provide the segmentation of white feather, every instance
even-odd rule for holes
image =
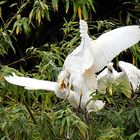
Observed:
[[[111,81],[116,82],[121,82],[121,80],[125,80],[126,83],[129,87],[130,85],[130,83],[127,76],[124,72],[117,72],[113,67],[113,63],[109,63],[107,67],[107,68],[104,69],[97,77],[97,90],[101,92],[102,93],[106,93],[106,89],[108,86],[108,85]]]
[[[133,26],[127,26],[118,28],[113,30],[106,33],[105,33],[98,38],[97,38],[96,42],[92,43],[92,47],[93,57],[94,61],[93,68],[95,72],[98,72],[104,68],[108,63],[109,62],[123,51],[129,48],[140,41],[140,30],[139,26],[135,25],[131,25]]]
[[[140,30],[139,26],[135,25],[122,27],[118,28],[103,34],[95,41],[92,41],[88,34],[88,26],[86,22],[82,20],[80,20],[80,36],[82,37],[80,45],[67,57],[64,63],[64,71],[69,74],[70,80],[69,82],[81,92],[81,90],[84,94],[86,90],[87,91],[94,92],[97,87],[97,82],[95,73],[101,70],[114,58],[121,52],[126,49],[137,43],[140,39]],[[115,74],[115,69],[114,72]]]
[[[123,71],[121,72],[117,72],[112,66],[112,73],[108,73],[108,67],[104,70],[97,76],[98,90],[101,92],[105,92],[107,86],[107,82],[113,79],[109,78],[112,76],[114,81],[119,82],[121,81],[119,80],[124,80],[127,86],[128,86],[133,89],[134,93],[139,88],[140,84],[140,70],[135,66],[129,63],[123,61],[119,61],[119,68]],[[131,86],[132,84],[132,88]]]
[[[87,70],[93,65],[94,61],[92,51],[90,45],[91,47],[91,39],[88,34],[87,31],[88,31],[88,27],[86,22],[82,20],[80,20],[80,36],[82,37],[80,45],[70,54],[69,54],[64,63],[64,71],[70,75],[70,81],[69,81],[77,90],[78,88],[80,93],[82,91],[84,94],[87,91],[91,91],[95,90],[96,86],[96,82],[90,82],[90,85],[88,82],[91,80],[87,79],[87,75],[90,75],[91,79],[95,80],[95,75],[91,74],[92,73]],[[62,80],[61,76],[58,78]]]
[[[14,72],[12,77],[12,75],[6,76],[4,77],[6,81],[12,84],[16,85],[21,86],[28,90],[42,90],[53,91],[57,97],[62,98],[60,99],[64,99],[66,96],[66,94],[62,94],[62,92],[60,90],[60,84],[56,82],[53,82],[45,80],[40,80],[33,78],[26,77],[22,77],[15,75],[15,74]],[[63,91],[65,92],[68,90]]]
[[[16,73],[13,73],[13,75],[14,76],[6,76],[4,77],[8,82],[13,84],[16,85],[22,86],[29,90],[40,90],[38,89],[43,90],[54,91],[54,92],[59,88],[59,84],[55,82],[51,82],[46,80],[47,81],[43,80],[40,80],[32,78],[26,77],[20,77],[14,74]]]
[[[121,69],[121,70],[125,72],[128,78],[132,85],[133,91],[135,91],[139,88],[140,84],[140,70],[135,66],[129,63],[123,61],[119,61],[119,66]]]
[[[60,89],[60,84],[56,82],[53,82],[45,80],[39,80],[32,78],[24,77],[20,77],[16,75],[15,74],[14,72],[12,77],[12,75],[8,76],[6,76],[4,77],[6,81],[12,84],[16,85],[21,86],[29,90],[41,90],[54,91],[55,95],[60,98],[63,99],[67,99],[71,106],[75,108],[78,108],[80,104],[81,109],[83,110],[87,109],[88,112],[95,111],[98,111],[96,110],[95,109],[95,108],[97,109],[97,106],[99,106],[98,109],[98,110],[102,109],[103,108],[103,105],[102,107],[99,105],[95,104],[97,103],[92,101],[87,105],[87,103],[90,99],[91,98],[88,93],[84,95],[88,95],[82,98],[81,105],[80,102],[80,94],[75,92],[75,91],[70,90],[70,92],[69,93],[67,88],[65,88],[62,92]]]

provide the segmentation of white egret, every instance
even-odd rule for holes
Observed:
[[[104,69],[97,77],[98,84],[98,88],[97,88],[100,92],[105,93],[106,91],[106,87],[107,89],[108,82],[112,81],[111,80],[115,82],[121,82],[121,80],[124,80],[125,84],[127,84],[127,87],[128,85],[130,89],[131,87],[134,92],[139,88],[140,84],[140,70],[135,66],[129,63],[123,61],[119,61],[118,66],[119,64],[119,68],[123,71],[122,72],[118,72],[113,68],[113,64],[111,61],[108,65],[107,68]]]
[[[28,90],[42,90],[53,91],[57,97],[62,98],[60,99],[64,99],[66,98],[72,107],[77,108],[81,107],[80,108],[84,111],[85,110],[89,111],[87,112],[97,111],[103,108],[104,106],[104,105],[103,101],[99,100],[94,100],[96,101],[91,100],[91,98],[88,93],[83,96],[81,100],[81,105],[80,102],[80,94],[77,93],[71,90],[70,89],[70,93],[68,93],[68,88],[64,87],[62,92],[61,88],[61,84],[60,84],[57,82],[53,82],[45,80],[40,80],[32,78],[26,77],[20,77],[14,74],[13,72],[13,75],[5,76],[4,78],[10,83],[16,85],[21,86]],[[92,101],[89,101],[90,100]]]
[[[122,71],[126,74],[131,84],[132,88],[132,89],[134,92],[138,90],[140,85],[140,69],[139,69],[135,66],[129,63],[123,61],[119,61],[119,66]]]
[[[74,100],[79,103],[81,108],[85,108],[85,104],[87,103],[87,100],[90,100],[90,93],[95,91],[97,88],[97,81],[95,73],[99,71],[106,66],[108,62],[112,60],[117,55],[124,50],[128,48],[137,43],[140,39],[140,30],[139,26],[135,25],[131,26],[127,26],[116,29],[113,30],[103,34],[95,41],[92,40],[89,36],[87,32],[88,31],[88,27],[86,22],[82,20],[80,20],[80,30],[81,42],[79,46],[70,54],[67,57],[64,63],[63,69],[59,75],[58,78],[58,84],[56,81],[55,86],[52,82],[48,81],[34,81],[28,82],[29,79],[27,79],[24,77],[17,77],[13,76],[9,82],[10,82],[17,85],[23,86],[29,89],[36,89],[50,90],[54,91],[56,95],[60,98],[67,97],[71,105]],[[65,91],[67,84],[71,85],[71,83],[74,88],[74,93],[69,88],[70,92],[64,92]],[[97,102],[95,101],[99,105],[102,101]],[[5,77],[8,82],[8,77]],[[101,106],[105,105],[104,104],[103,102]],[[37,89],[37,84],[39,86]],[[72,97],[70,102],[70,97]],[[35,84],[36,86],[32,85]],[[65,93],[64,95],[63,92]],[[82,97],[81,95],[82,92]],[[93,106],[95,105],[90,105]]]
[[[120,53],[124,50],[130,47],[139,42],[140,38],[140,30],[139,26],[135,25],[122,27],[115,29],[105,33],[97,38],[96,40],[92,40],[89,36],[87,32],[88,31],[88,27],[86,22],[82,20],[80,20],[80,36],[82,37],[80,45],[70,54],[69,54],[64,63],[63,71],[61,73],[59,77],[59,81],[66,80],[64,79],[69,79],[69,83],[73,85],[77,91],[84,93],[96,91],[94,90],[97,89],[97,82],[95,73],[99,72],[100,71],[114,58]],[[64,75],[62,74],[65,73]]]

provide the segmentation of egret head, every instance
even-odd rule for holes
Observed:
[[[112,73],[113,71],[113,63],[111,62],[109,62],[107,67],[109,72]]]

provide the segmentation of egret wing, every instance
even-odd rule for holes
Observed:
[[[82,20],[80,20],[80,21],[79,25],[80,23],[79,29],[80,27],[80,36],[82,37],[81,42],[83,54],[82,55],[82,68],[81,66],[82,73],[83,73],[93,65],[94,61],[91,47],[92,46],[91,41],[91,39],[88,34],[88,26],[86,21]]]
[[[80,20],[80,27],[79,25],[80,31],[81,41],[80,45],[75,49],[74,50],[71,54],[69,54],[64,63],[65,70],[66,68],[69,73],[74,73],[78,71],[80,73],[84,74],[84,72],[92,66],[94,62],[94,60],[91,47],[92,43],[91,45],[91,39],[88,34],[87,32],[88,30],[88,26],[86,22],[82,20]]]
[[[4,77],[6,81],[12,84],[20,86],[25,87],[25,89],[32,90],[40,90],[38,89],[43,90],[53,91],[57,92],[55,91],[59,88],[59,84],[57,82],[53,82],[44,80],[40,80],[32,78],[26,77],[20,77],[16,75],[15,74],[14,72],[13,75],[6,76]]]
[[[131,25],[133,26],[127,26],[118,28],[113,30],[106,33],[105,33],[98,38],[97,38],[96,42],[92,44],[92,49],[94,60],[94,68],[95,72],[97,72],[103,69],[108,63],[109,62],[118,55],[119,55],[119,53],[130,47],[139,42],[140,38],[140,30],[139,26],[135,25]]]
[[[121,69],[121,70],[125,72],[128,78],[131,83],[133,90],[136,91],[140,84],[140,70],[135,66],[129,63],[123,61],[119,61],[119,66]]]

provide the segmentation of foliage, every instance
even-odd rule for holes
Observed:
[[[123,140],[134,140],[140,138],[140,96],[139,98],[140,89],[135,94],[128,88],[126,83],[122,81],[118,84],[113,82],[109,83],[106,94],[99,93],[91,95],[93,99],[103,99],[106,103],[105,108],[98,112],[93,112],[89,114],[80,110],[76,110],[71,107],[66,100],[58,99],[52,92],[40,91],[28,91],[20,87],[9,84],[3,78],[4,75],[14,72],[19,75],[33,77],[39,79],[45,79],[53,81],[57,81],[57,76],[62,68],[64,60],[69,53],[79,45],[80,38],[77,19],[83,18],[88,20],[89,28],[89,33],[94,40],[102,33],[120,26],[124,25],[139,24],[140,11],[140,4],[139,0],[126,0],[124,1],[116,0],[116,16],[104,13],[103,13],[102,17],[99,13],[103,10],[98,8],[98,1],[84,0],[64,0],[60,1],[56,0],[49,1],[43,0],[21,0],[16,2],[4,0],[0,2],[0,56],[2,56],[0,68],[0,139],[5,140],[19,140],[23,139],[30,140],[43,140],[47,139],[52,140],[68,139],[77,140],[114,140],[118,139]],[[139,67],[140,61],[140,52],[139,43],[121,54],[113,61],[115,62],[126,59]],[[53,40],[45,38],[44,29],[49,35],[55,34],[56,30],[52,30],[54,28],[53,20],[61,33],[59,39]],[[110,1],[106,5],[101,8],[114,4]],[[111,13],[110,8],[105,12]],[[55,21],[64,17],[64,20]],[[49,31],[54,31],[50,34]]]

